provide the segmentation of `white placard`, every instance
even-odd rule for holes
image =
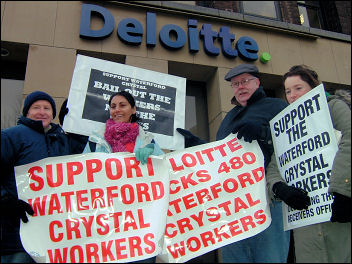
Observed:
[[[67,106],[69,111],[64,120],[63,127],[65,131],[88,136],[95,130],[103,127],[106,121],[109,117],[109,107],[108,102],[111,95],[119,91],[126,90],[132,94],[136,101],[137,110],[137,114],[141,119],[141,125],[145,131],[152,133],[155,139],[162,149],[176,150],[184,148],[184,137],[177,132],[176,127],[184,128],[185,117],[186,79],[179,77],[162,73],[104,60],[81,55],[77,55],[76,63],[70,88]]]
[[[334,158],[338,149],[337,143],[332,124],[326,96],[323,85],[321,84],[304,95],[287,107],[270,121],[271,130],[277,162],[281,177],[290,185],[304,189],[308,192],[312,204],[305,210],[295,210],[283,203],[284,230],[288,230],[308,225],[329,221],[331,216],[331,204],[333,200],[333,196],[328,193],[329,179]]]

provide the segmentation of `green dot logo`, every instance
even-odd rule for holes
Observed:
[[[265,52],[264,51],[260,57],[260,60],[262,63],[266,63],[270,61],[271,57],[271,55],[269,53]]]

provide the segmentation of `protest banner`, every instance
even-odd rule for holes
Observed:
[[[63,129],[69,132],[90,136],[94,130],[104,127],[105,122],[109,117],[109,107],[108,103],[111,95],[119,91],[127,91],[131,93],[136,100],[137,116],[141,118],[140,124],[144,130],[153,134],[160,147],[164,149],[174,150],[183,148],[184,144],[184,137],[175,131],[177,127],[184,128],[185,112],[185,103],[186,79],[175,76],[122,64],[81,55],[77,55],[76,63],[70,88],[67,106],[69,111],[64,120]]]
[[[87,263],[114,262],[122,263],[145,259],[155,256],[162,251],[160,242],[163,238],[165,228],[169,194],[169,181],[167,164],[161,156],[149,158],[147,164],[143,165],[137,161],[134,154],[128,153],[89,153],[48,158],[33,163],[15,167],[16,181],[19,198],[29,203],[35,212],[33,216],[29,217],[29,222],[25,224],[21,222],[20,232],[21,240],[25,250],[29,253],[36,262],[59,263]]]
[[[276,158],[281,177],[291,186],[301,188],[307,191],[310,198],[311,204],[306,210],[296,210],[283,203],[284,230],[288,230],[312,224],[330,221],[331,213],[331,204],[333,200],[333,196],[328,193],[329,179],[335,155],[338,149],[337,142],[332,124],[326,97],[323,85],[321,84],[304,95],[287,107],[270,121],[270,126],[272,135]]]
[[[266,183],[264,175],[264,158],[257,141],[250,143],[238,139],[231,133],[227,138],[217,141],[166,154],[165,157],[171,165],[170,184],[170,199],[162,253],[158,257],[162,262],[175,263],[184,262],[231,243],[253,236],[266,229],[271,223],[270,209],[266,197]]]

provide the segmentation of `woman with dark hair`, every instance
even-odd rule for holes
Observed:
[[[332,210],[330,221],[301,227],[293,230],[295,253],[296,262],[327,263],[337,262],[340,263],[351,263],[351,114],[349,106],[337,96],[327,94],[327,98],[330,115],[334,128],[343,134],[338,144],[338,150],[335,156],[329,181],[328,193],[333,194],[334,198],[333,202],[331,206]],[[317,73],[305,65],[298,65],[292,67],[283,77],[286,101],[290,104],[320,84]],[[273,176],[268,181],[268,185],[273,185],[273,191],[276,196],[280,196],[280,188],[285,184],[281,178],[278,171],[275,157],[272,157],[271,162],[268,167],[268,175]]]
[[[124,152],[128,152],[135,153],[137,160],[144,164],[146,163],[149,156],[152,155],[160,155],[165,154],[154,140],[152,135],[144,131],[138,123],[139,119],[136,114],[136,107],[134,98],[128,91],[121,91],[112,95],[109,100],[110,112],[110,117],[106,122],[105,126],[102,130],[93,132],[93,134],[89,137],[88,142],[83,152],[83,153],[92,152],[103,152],[107,153]]]

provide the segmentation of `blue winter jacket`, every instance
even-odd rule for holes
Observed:
[[[285,108],[288,104],[283,99],[267,97],[261,85],[253,94],[247,102],[247,106],[236,106],[231,110],[227,114],[221,124],[219,128],[216,136],[216,140],[221,140],[228,136],[233,130],[235,126],[239,121],[246,120],[255,121],[261,124],[262,128],[260,141],[258,139],[258,143],[263,153],[265,162],[265,169],[270,161],[271,156],[274,150],[272,140],[269,121]]]
[[[52,157],[70,154],[70,150],[67,137],[61,127],[57,124],[51,123],[51,128],[45,133],[41,121],[37,121],[21,116],[18,121],[17,126],[12,127],[1,131],[1,203],[6,202],[7,199],[17,199],[17,192],[14,171],[15,166],[31,163],[48,157]],[[6,216],[6,212],[1,212],[1,254],[18,252],[23,250],[19,234],[19,224],[13,222],[10,218]]]

